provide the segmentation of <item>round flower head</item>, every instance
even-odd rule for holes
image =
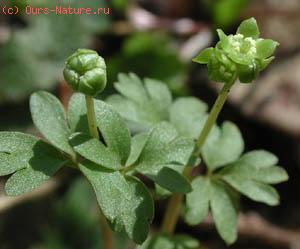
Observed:
[[[217,44],[215,48],[208,48],[201,52],[194,60],[195,62],[208,65],[209,77],[212,80],[222,82],[227,82],[236,78],[239,78],[240,82],[245,83],[251,82],[256,79],[260,71],[266,68],[274,58],[272,55],[279,44],[271,39],[259,39],[259,32],[255,18],[251,18],[241,23],[236,34],[227,36],[222,30],[217,30],[220,41]]]
[[[106,69],[106,65],[104,59],[95,51],[87,49],[79,49],[67,59],[64,71],[64,77],[67,83],[71,86],[73,90],[83,93],[87,95],[94,96],[98,94],[103,91],[105,87],[107,82]]]

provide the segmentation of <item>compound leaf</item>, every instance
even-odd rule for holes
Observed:
[[[241,134],[237,126],[230,122],[224,122],[221,129],[216,128],[215,130],[216,134],[213,134],[209,136],[204,146],[203,147],[202,152],[203,158],[206,163],[208,167],[212,171],[229,163],[233,162],[239,158],[244,149],[244,142]]]
[[[116,153],[119,157],[123,165],[125,164],[128,158],[130,153],[131,141],[130,133],[128,127],[118,113],[109,105],[99,100],[94,100],[95,112],[97,124],[105,143],[110,150]],[[80,132],[87,132],[88,123],[87,123],[85,102],[85,98],[83,94],[76,94],[72,98],[70,104],[68,114],[68,119],[73,130]],[[76,106],[82,106],[82,108],[78,108],[76,113]]]
[[[106,217],[111,223],[115,231],[119,231],[120,232],[125,231],[132,240],[138,244],[140,244],[146,240],[149,229],[149,225],[153,218],[154,212],[153,201],[149,192],[142,182],[133,177],[125,177],[119,172],[113,172],[106,170],[95,164],[88,161],[84,161],[79,166],[80,169],[90,182],[92,185],[96,194],[98,202],[102,211]]]
[[[107,147],[100,141],[87,135],[80,133],[75,133],[70,139],[70,143],[75,151],[82,156],[87,159],[106,168],[114,170],[117,170],[122,168],[121,159],[117,154],[108,147]]]
[[[120,113],[132,126],[140,129],[141,130],[148,130],[152,126],[157,123],[168,119],[168,110],[172,101],[171,93],[165,84],[159,81],[151,79],[145,79],[143,83],[136,75],[131,73],[127,75],[123,74],[119,74],[119,81],[114,86],[121,95],[114,95],[108,98],[107,102],[114,106]]]
[[[147,176],[154,181],[159,184],[163,184],[162,178],[166,172],[170,172],[169,178],[165,178],[164,188],[168,187],[167,189],[171,191],[180,191],[176,185],[170,184],[173,181],[179,181],[180,178],[181,185],[179,184],[181,187],[186,186],[180,190],[184,192],[189,189],[190,189],[190,185],[188,188],[186,179],[181,175],[168,169],[163,169],[169,165],[178,165],[185,166],[188,162],[191,155],[194,149],[194,144],[192,140],[182,137],[178,137],[178,133],[172,125],[167,123],[162,123],[157,125],[149,132],[149,136],[147,141],[136,163],[135,163],[137,171]],[[174,179],[170,179],[171,175]]]
[[[26,134],[15,132],[0,132],[0,155],[4,157],[8,166],[3,168],[1,162],[0,167],[0,175],[4,175],[13,174],[6,183],[5,188],[7,194],[11,196],[16,196],[31,191],[42,184],[43,182],[47,180],[59,170],[67,161],[60,152],[50,145],[35,137]]]
[[[282,182],[288,180],[288,174],[282,167],[274,166],[278,161],[277,157],[270,153],[266,151],[261,150],[257,151],[248,152],[235,162],[230,164],[220,171],[221,177],[229,184],[237,190],[253,200],[265,203],[269,205],[277,205],[279,202],[279,196],[274,188],[273,188],[267,184],[274,184]]]
[[[35,125],[48,141],[58,148],[67,153],[73,155],[74,153],[71,147],[68,142],[68,138],[70,135],[70,131],[65,117],[65,113],[63,107],[60,102],[56,97],[49,93],[42,91],[32,94],[30,101],[30,108],[32,116],[33,121]]]
[[[183,97],[176,100],[172,105],[170,109],[170,121],[176,128],[178,132],[182,135],[195,139],[199,136],[201,131],[204,124],[206,113],[208,108],[206,104],[196,98],[192,97]]]

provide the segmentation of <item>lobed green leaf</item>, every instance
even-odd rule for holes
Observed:
[[[216,224],[217,229],[219,233],[224,240],[228,244],[232,244],[237,238],[237,209],[236,211],[234,196],[231,196],[230,191],[226,190],[226,186],[218,181],[212,181],[211,184],[211,202],[210,202],[213,218]]]
[[[21,133],[13,132],[0,132],[0,157],[6,161],[0,163],[0,175],[6,175],[13,174],[6,183],[5,188],[7,194],[11,196],[17,196],[31,191],[42,184],[58,171],[67,161],[60,152],[50,145],[33,136]]]
[[[277,205],[279,202],[279,196],[274,188],[273,188],[267,184],[274,184],[282,182],[288,180],[288,174],[282,167],[274,166],[278,161],[277,157],[270,153],[266,151],[261,150],[259,151],[254,151],[247,153],[235,162],[229,165],[220,171],[220,176],[229,184],[234,188],[249,198],[253,200],[265,203],[269,205]]]
[[[188,193],[186,197],[186,208],[185,219],[188,224],[192,225],[196,225],[202,222],[204,218],[208,215],[209,207],[209,203],[211,195],[211,189],[210,182],[209,178],[205,178],[205,177],[200,176],[196,178],[195,178],[192,183],[192,192]]]
[[[45,137],[49,142],[59,149],[71,155],[75,154],[68,142],[68,138],[71,134],[65,117],[65,113],[63,107],[60,102],[56,97],[49,93],[42,91],[35,93],[31,95],[30,102],[30,108],[34,124]]]
[[[280,198],[276,190],[272,187],[271,186],[264,183],[253,180],[245,179],[240,177],[236,175],[226,175],[222,178],[235,189],[254,201],[261,202],[265,203],[271,206],[274,206],[279,204],[279,200]]]
[[[164,83],[151,79],[145,79],[143,83],[135,74],[119,74],[119,81],[115,83],[115,87],[121,95],[114,95],[108,98],[107,102],[115,107],[123,117],[128,121],[130,126],[134,129],[145,131],[149,129],[152,125],[164,120],[168,120],[168,110],[172,101],[171,93]]]
[[[229,163],[233,162],[239,158],[244,149],[244,142],[241,134],[237,126],[230,122],[224,122],[221,128],[222,129],[216,128],[212,132],[212,133],[208,138],[204,146],[203,147],[202,152],[203,158],[207,165],[210,170],[212,171]]]
[[[172,125],[167,123],[162,123],[157,125],[150,131],[148,139],[136,163],[135,163],[137,171],[145,175],[159,184],[163,184],[164,181],[161,181],[161,175],[165,175],[165,171],[169,169],[163,169],[167,165],[179,165],[183,166],[187,164],[192,153],[194,149],[194,144],[192,140],[186,138],[178,137],[178,133]],[[173,185],[170,191],[178,191],[178,186],[182,187],[187,186],[185,178],[181,175],[173,172],[169,177],[168,182],[165,182],[163,187],[171,187],[171,182],[177,180],[178,182],[180,177],[181,184],[177,186]],[[184,192],[188,189],[185,187],[179,192]],[[176,178],[172,180],[170,176]]]
[[[175,127],[180,135],[182,135],[194,139],[198,138],[203,127],[208,107],[205,103],[193,97],[183,97],[185,98],[180,98],[175,101],[172,105],[170,109],[170,121]]]
[[[122,165],[125,165],[130,153],[131,141],[130,133],[127,126],[123,120],[117,112],[109,105],[99,100],[94,100],[96,120],[99,129],[104,140],[105,145],[112,151],[117,154],[121,161]],[[86,115],[85,99],[83,94],[75,94],[72,98],[70,103],[68,115],[68,119],[73,130],[80,132],[86,132],[88,125]],[[82,108],[78,108],[77,113],[75,110],[77,106],[82,106]]]
[[[122,168],[121,159],[117,154],[108,147],[107,147],[100,141],[87,135],[79,133],[77,133],[72,135],[70,139],[70,143],[73,148],[78,154],[91,161],[108,169],[117,170],[121,169]]]
[[[120,232],[125,231],[128,235],[135,243],[140,244],[146,240],[149,229],[149,225],[153,219],[154,211],[154,207],[152,198],[149,192],[142,182],[133,177],[125,177],[119,172],[113,172],[106,170],[95,164],[88,161],[84,161],[78,166],[84,175],[85,175],[92,185],[96,194],[97,199],[102,211],[106,217],[111,223],[115,231],[119,231]]]

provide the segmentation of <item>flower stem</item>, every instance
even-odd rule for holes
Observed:
[[[92,96],[85,95],[87,111],[88,124],[89,126],[90,135],[95,138],[99,139],[99,133],[98,133],[96,120],[94,108],[94,101]]]
[[[236,78],[235,77],[229,82],[224,84],[224,85],[218,96],[218,97],[213,107],[205,124],[197,141],[197,148],[196,155],[200,156],[201,150],[211,130],[215,124],[218,117],[225,103],[229,93],[232,86],[235,82]]]
[[[98,133],[96,120],[94,108],[94,101],[92,96],[85,95],[87,111],[87,116],[90,134],[93,138],[99,139],[99,133]],[[100,211],[100,222],[102,237],[103,247],[106,249],[113,249],[113,235],[111,230],[101,210]]]
[[[184,196],[183,194],[178,194],[178,193],[172,195],[167,205],[167,206],[161,227],[161,232],[164,233],[171,235],[173,234],[176,227],[177,222],[179,218],[182,205],[182,203]],[[187,166],[184,171],[184,175],[189,178],[191,174],[191,167]]]
[[[225,83],[211,111],[197,142],[197,148],[196,155],[200,156],[201,149],[205,142],[218,117],[220,112],[226,101],[228,95],[233,84],[235,83],[236,77],[234,77],[229,83]],[[175,228],[180,215],[181,208],[184,195],[180,194],[174,194],[169,200],[161,228],[161,232],[166,233],[170,235],[174,233]],[[191,167],[187,166],[185,169],[184,174],[187,178],[191,178]]]
[[[180,214],[183,199],[183,195],[181,194],[173,194],[168,203],[164,218],[162,223],[161,230],[162,233],[165,233],[170,235],[173,234]]]

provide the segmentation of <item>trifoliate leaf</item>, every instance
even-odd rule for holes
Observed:
[[[187,192],[191,189],[185,178],[180,174],[169,169],[163,169],[166,167],[173,167],[170,165],[179,165],[183,168],[187,164],[194,149],[194,144],[192,140],[178,136],[178,133],[172,125],[167,123],[162,123],[155,126],[149,133],[148,139],[138,159],[135,164],[137,171],[143,174],[170,191],[175,192]],[[165,177],[166,171],[169,175],[167,179],[163,180],[161,179]],[[174,180],[180,182],[180,184],[173,184]]]
[[[155,235],[157,236],[153,237],[146,248],[147,249],[193,249],[197,249],[201,248],[199,242],[195,239],[189,236],[185,235],[176,235],[171,237],[166,235]]]
[[[113,95],[108,98],[107,102],[113,105],[126,120],[133,131],[146,131],[154,125],[163,121],[170,121],[176,128],[180,134],[188,137],[195,138],[198,136],[203,125],[203,118],[207,108],[206,104],[195,98],[191,97],[179,98],[172,104],[172,100],[170,92],[164,83],[155,80],[145,79],[144,84],[141,81],[136,75],[132,74],[126,75],[121,73],[118,84],[116,82],[116,89],[123,95]],[[135,94],[127,92],[127,88],[138,92]]]
[[[265,39],[261,40],[258,40],[256,44],[257,54],[258,58],[263,59],[265,59],[271,56],[272,56],[276,49],[279,44],[279,43],[274,41],[270,39]]]
[[[33,151],[32,150],[35,146],[38,140],[38,139],[32,136],[25,134],[17,132],[0,132],[0,160],[1,158],[0,167],[0,175],[2,176],[11,174],[20,169],[27,167],[28,162],[33,155]]]
[[[26,156],[23,150],[22,152],[15,152],[10,154],[6,153],[0,153],[0,176],[10,175],[10,174],[14,173],[14,172],[26,167],[27,166],[27,162],[26,157],[28,157],[28,152]]]
[[[273,165],[279,161],[273,154],[265,151],[254,151],[246,154],[239,159],[235,162],[225,167],[220,173],[220,174],[225,181],[237,190],[253,200],[263,202],[270,205],[276,205],[279,201],[279,197],[275,189],[266,184],[274,184],[282,182],[288,180],[288,175],[284,169]]]
[[[117,112],[109,105],[99,100],[95,100],[95,106],[96,120],[99,128],[106,144],[109,147],[116,153],[118,154],[121,159],[122,164],[125,164],[129,156],[130,152],[131,142],[131,138],[129,130],[127,126],[123,120]]]
[[[158,164],[163,165],[173,163],[183,165],[187,163],[194,149],[194,145],[193,140],[178,136],[176,129],[169,123],[164,122],[157,125],[151,129],[149,137],[144,147],[138,160],[138,170],[144,170],[148,172],[155,172]]]
[[[115,107],[125,119],[131,123],[131,126],[137,127],[138,125],[140,130],[148,130],[152,125],[164,120],[168,120],[168,110],[172,102],[172,98],[169,90],[164,83],[150,79],[145,79],[143,83],[136,75],[132,73],[128,75],[124,74],[119,74],[119,81],[114,86],[121,95],[114,95],[108,98],[107,102]]]
[[[244,149],[244,142],[241,134],[237,126],[230,122],[225,122],[220,129],[216,128],[212,132],[212,133],[208,138],[204,146],[203,147],[202,152],[203,158],[207,165],[210,170],[212,171],[229,163],[233,162],[239,158]]]
[[[210,61],[214,48],[207,48],[202,51],[201,51],[199,55],[192,60],[195,62],[201,64],[206,64]]]
[[[96,139],[84,134],[83,134],[78,133],[73,135],[70,139],[70,143],[74,150],[79,154],[85,158],[91,161],[108,169],[117,170],[122,168],[121,159],[117,154],[108,147],[105,146],[102,142],[97,139]]]
[[[196,225],[202,222],[207,215],[210,207],[213,215],[213,218],[216,224],[218,232],[225,241],[229,244],[233,243],[236,239],[237,235],[236,229],[237,221],[237,197],[233,191],[221,181],[210,178],[200,176],[193,180],[192,185],[193,189],[192,192],[188,193],[186,199],[186,208],[185,219],[189,225]]]
[[[246,37],[258,38],[260,34],[255,18],[252,17],[252,18],[246,20],[241,23],[237,31],[238,34],[242,34],[245,38]]]
[[[16,196],[31,191],[42,184],[43,182],[47,180],[59,170],[67,160],[63,158],[61,153],[52,146],[33,136],[21,133],[13,132],[0,132],[0,154],[6,161],[7,165],[4,168],[0,163],[0,175],[6,175],[14,173],[7,182],[5,188],[7,194],[11,196]]]
[[[227,244],[232,244],[236,240],[237,236],[237,211],[235,207],[235,201],[233,196],[231,196],[230,191],[226,190],[226,186],[220,182],[216,181],[212,181],[211,184],[211,202],[210,202],[213,218],[216,224],[217,229],[222,238],[226,241]]]
[[[130,153],[131,141],[130,133],[127,126],[123,120],[117,112],[109,105],[99,100],[94,100],[95,111],[96,121],[99,129],[106,145],[108,147],[121,158],[122,165],[126,165],[125,164]],[[83,132],[87,131],[88,123],[87,123],[85,102],[85,98],[83,94],[75,94],[72,98],[70,104],[68,115],[68,119],[73,130]],[[78,109],[77,113],[75,110],[77,106],[85,106]]]
[[[70,135],[70,131],[67,124],[63,107],[60,102],[56,97],[49,93],[42,91],[33,94],[30,99],[30,108],[32,116],[33,121],[35,125],[48,141],[58,148],[67,153],[73,155],[74,153],[71,147],[68,142],[68,138]]]
[[[185,219],[188,224],[192,225],[196,225],[202,222],[205,217],[207,216],[209,209],[209,202],[211,195],[211,191],[210,180],[201,176],[195,178],[192,183],[192,192],[188,193],[186,197],[186,208]]]
[[[206,119],[205,118],[208,107],[205,103],[193,97],[186,97],[184,98],[180,98],[175,101],[172,105],[170,109],[170,121],[175,127],[181,136],[182,135],[191,138],[195,139],[199,137],[201,131],[203,126]]]
[[[90,182],[92,185],[96,194],[98,202],[104,215],[111,223],[115,231],[125,231],[128,235],[135,243],[140,244],[146,240],[149,229],[149,225],[152,221],[154,212],[153,201],[151,196],[144,184],[137,179],[132,177],[125,177],[119,172],[113,172],[106,170],[95,164],[88,161],[84,161],[79,166],[80,169]]]

